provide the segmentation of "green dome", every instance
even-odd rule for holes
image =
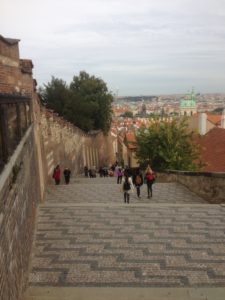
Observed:
[[[196,102],[194,100],[190,100],[182,99],[180,103],[180,107],[183,108],[195,108],[196,106]]]
[[[181,99],[180,104],[180,108],[196,108],[196,100],[194,96],[194,92],[193,91],[189,94],[187,94],[185,99]]]

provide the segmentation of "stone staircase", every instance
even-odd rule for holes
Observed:
[[[212,299],[219,300],[224,300],[224,288],[112,288],[107,288],[33,288],[29,290],[23,300],[107,300],[116,300],[114,299],[123,300],[181,300],[208,300]]]
[[[29,279],[29,287],[22,300],[46,300],[83,299],[87,300],[130,299],[224,299],[225,291],[225,207],[218,205],[210,205],[182,186],[174,183],[156,183],[153,187],[153,197],[148,200],[146,186],[142,187],[140,200],[133,192],[130,204],[124,204],[120,185],[116,184],[116,178],[75,178],[70,185],[49,186],[46,196],[46,202],[40,206],[32,260],[32,266]]]

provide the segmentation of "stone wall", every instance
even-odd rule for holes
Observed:
[[[34,230],[36,209],[38,203],[40,199],[39,178],[37,164],[37,160],[34,142],[32,125],[28,130],[8,163],[1,174],[0,179],[0,299],[14,300],[19,298],[24,284],[27,280],[27,274],[32,244]]]
[[[0,299],[8,299],[10,300],[19,299],[20,294],[26,285],[35,222],[36,210],[39,203],[44,200],[44,194],[48,183],[53,183],[52,176],[53,167],[59,162],[62,169],[67,166],[72,169],[73,175],[80,174],[83,170],[85,164],[98,167],[100,162],[104,164],[110,159],[110,141],[100,133],[96,134],[86,134],[80,130],[51,112],[40,106],[37,95],[34,93],[32,98],[34,111],[33,123],[28,130],[22,139],[0,175]]]
[[[45,181],[49,183],[53,183],[52,176],[53,170],[56,165],[59,164],[62,170],[66,167],[70,168],[72,172],[72,177],[82,173],[85,165],[89,167],[95,166],[98,169],[100,165],[107,165],[110,163],[112,155],[112,150],[110,138],[105,136],[100,132],[89,134],[84,133],[84,132],[58,116],[54,113],[42,107],[39,107],[40,111],[39,120],[37,123],[39,124],[36,129],[39,133],[40,143],[41,153],[42,168],[41,172],[46,179]]]
[[[9,60],[13,60],[17,62],[19,59],[19,49],[18,45],[19,39],[6,39],[2,36],[0,34],[0,54],[6,61],[8,57]],[[10,48],[9,46],[10,44]]]
[[[107,136],[105,136],[101,133],[100,133],[95,137],[94,142],[94,146],[98,151],[98,164],[99,168],[101,165],[102,167],[107,166],[111,166],[115,161],[115,153],[113,153],[113,148],[112,144],[113,142],[113,138],[110,134]]]
[[[86,134],[50,111],[41,106],[36,91],[36,82],[32,77],[32,71],[33,65],[31,61],[19,58],[18,39],[6,39],[0,36],[0,153],[0,299],[15,300],[20,299],[21,291],[26,287],[28,270],[35,224],[35,218],[38,204],[43,201],[46,189],[48,183],[52,183],[52,172],[55,165],[60,163],[61,168],[70,167],[74,175],[82,172],[85,165],[98,167],[99,163],[108,164],[111,158],[110,139],[99,133]],[[12,141],[16,135],[18,126],[21,122],[22,116],[19,105],[25,97],[27,106],[23,106],[28,113],[26,127],[22,127],[21,133],[17,142],[9,152],[6,146],[7,129],[14,127]]]
[[[210,203],[225,203],[225,173],[220,173],[198,172],[172,171],[168,171],[163,173],[157,173],[157,182],[178,182],[182,184],[198,195],[206,200]]]
[[[31,60],[25,60],[19,58],[19,53],[18,40],[14,39],[5,39],[0,36],[0,92],[10,94],[24,94],[28,95],[32,94],[33,90],[33,84],[32,71],[33,65]]]
[[[32,62],[29,60],[20,60],[18,43],[18,39],[5,39],[0,35],[0,137],[0,160],[1,164],[0,173],[0,299],[15,300],[19,299],[22,290],[27,280],[28,269],[34,231],[36,210],[37,204],[41,199],[39,169],[37,163],[37,153],[34,136],[33,125],[31,125],[32,98],[35,93],[35,85],[32,76]]]
[[[34,83],[32,76],[32,70],[33,66],[31,60],[21,60],[19,57],[18,39],[5,39],[0,34],[0,170],[1,170],[12,154],[31,122],[31,109],[32,101],[31,101],[34,91]]]
[[[76,176],[83,173],[84,166],[88,166],[88,168],[95,166],[97,170],[101,166],[107,166],[114,162],[114,156],[111,136],[105,136],[99,131],[90,133],[86,133],[81,130],[62,118],[52,111],[48,110],[40,104],[38,97],[36,94],[33,98],[33,116],[36,140],[36,145],[39,154],[38,157],[42,184],[53,183],[52,175],[54,167],[59,164],[62,170],[66,167],[70,168],[72,172],[72,176]]]

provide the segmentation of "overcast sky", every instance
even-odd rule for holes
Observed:
[[[21,39],[20,44],[20,57],[32,59],[34,66],[34,76],[40,85],[51,80],[51,75],[63,79],[69,83],[72,79],[73,75],[77,75],[82,70],[101,78],[107,83],[109,90],[114,92],[118,91],[119,96],[126,95],[138,95],[184,93],[194,87],[197,92],[225,92],[225,0],[79,0],[0,0],[0,34],[6,37]]]

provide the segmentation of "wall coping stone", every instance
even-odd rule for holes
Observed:
[[[41,113],[48,119],[54,123],[58,126],[60,125],[58,124],[62,124],[69,129],[71,129],[75,132],[77,132],[81,134],[83,136],[88,138],[89,137],[95,137],[104,133],[100,130],[94,130],[87,132],[83,131],[83,130],[76,126],[72,123],[68,121],[62,117],[58,115],[55,111],[51,109],[47,109],[44,105],[41,105]]]
[[[201,172],[187,171],[171,170],[164,170],[166,171],[158,172],[156,173],[162,173],[173,174],[189,176],[199,176],[210,177],[221,178],[225,178],[225,172]]]
[[[29,94],[14,93],[8,94],[10,93],[0,93],[0,98],[7,99],[13,99],[26,100],[30,100],[31,98]]]
[[[20,42],[20,39],[16,39],[3,37],[0,33],[0,40],[1,40],[9,45],[19,44],[17,43]]]

